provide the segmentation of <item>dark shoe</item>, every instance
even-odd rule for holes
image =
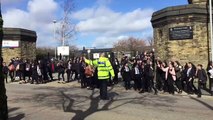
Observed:
[[[201,95],[196,96],[199,98],[201,98]]]
[[[100,98],[103,100],[109,100],[109,98],[107,97],[105,98]]]
[[[144,93],[146,91],[142,90],[138,93]]]

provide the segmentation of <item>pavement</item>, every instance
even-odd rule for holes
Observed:
[[[212,120],[213,106],[213,96],[202,96],[202,98],[197,98],[195,95],[179,94],[174,95],[164,94],[155,95],[151,93],[146,93],[140,94],[132,90],[126,91],[123,87],[121,83],[113,87],[109,87],[109,92],[110,100],[99,100],[99,90],[96,89],[94,90],[81,89],[79,82],[73,82],[64,84],[60,84],[55,81],[50,83],[37,85],[12,83],[6,84],[8,98],[9,116],[9,120]]]

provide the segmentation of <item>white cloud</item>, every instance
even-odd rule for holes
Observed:
[[[132,11],[126,12],[120,12],[114,11],[106,6],[111,3],[111,0],[97,0],[96,5],[90,8],[85,8],[74,13],[72,17],[78,21],[77,25],[77,29],[81,35],[86,36],[97,36],[93,44],[88,46],[99,47],[112,47],[113,43],[121,39],[123,39],[135,33],[141,33],[143,38],[143,33],[147,32],[146,35],[149,34],[150,28],[152,28],[150,22],[151,16],[154,10],[152,9],[141,9],[139,8]],[[3,3],[8,5],[12,3],[15,4],[20,2],[24,2],[28,1],[26,10],[22,10],[15,7],[13,9],[9,8],[3,13],[4,23],[4,27],[15,27],[24,28],[37,31],[38,39],[37,46],[56,46],[58,42],[53,40],[53,25],[52,20],[60,16],[55,14],[61,12],[57,10],[59,6],[54,0],[3,0]]]
[[[83,34],[81,35],[86,35],[95,34],[97,37],[94,42],[92,46],[95,47],[112,47],[113,43],[113,42],[117,42],[123,35],[128,36],[133,36],[130,34],[138,33],[143,36],[136,36],[134,37],[147,37],[147,35],[151,35],[146,31],[153,32],[151,30],[152,27],[150,22],[152,14],[155,11],[152,9],[141,9],[139,8],[129,12],[125,13],[120,12],[116,12],[112,10],[105,6],[100,6],[98,7],[86,8],[79,11],[73,14],[73,18],[74,18],[80,21],[77,25],[77,29]],[[144,33],[146,32],[145,36],[144,36],[143,31]]]
[[[88,8],[82,10],[75,13],[73,17],[76,19],[80,20],[80,21],[77,25],[77,27],[80,32],[89,33],[100,33],[110,35],[126,33],[131,32],[138,32],[146,29],[151,27],[151,23],[150,22],[151,16],[154,10],[150,9],[137,9],[133,11],[126,13],[115,12],[108,8],[103,6],[101,7],[88,9]]]
[[[103,48],[110,48],[114,45],[113,44],[120,40],[127,39],[129,38],[129,36],[121,35],[122,36],[112,37],[105,37],[107,36],[103,37],[97,37],[92,45],[92,47]]]
[[[2,4],[11,4],[20,2],[25,1],[27,0],[1,0],[2,2]]]
[[[12,27],[28,29],[33,30],[37,32],[38,40],[37,45],[42,46],[55,46],[55,42],[57,41],[53,41],[53,26],[54,28],[52,21],[56,17],[54,13],[57,11],[58,7],[57,3],[53,0],[29,0],[27,7],[27,10],[15,9],[9,9],[5,12],[3,14],[4,23],[4,27]],[[16,1],[14,0],[13,0],[14,2]],[[50,42],[45,42],[48,41]],[[48,4],[48,8],[47,6]]]

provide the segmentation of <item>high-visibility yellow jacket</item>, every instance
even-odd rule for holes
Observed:
[[[114,77],[115,76],[113,68],[108,58],[104,57],[100,57],[99,59],[93,61],[91,60],[85,59],[85,62],[90,65],[97,67],[98,72],[97,70],[98,78],[100,80],[102,80],[109,79],[111,74],[111,77]]]

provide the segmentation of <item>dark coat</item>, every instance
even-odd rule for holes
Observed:
[[[198,80],[201,80],[202,83],[206,83],[207,79],[207,75],[204,69],[200,69],[202,70],[198,70],[197,73]]]
[[[154,77],[154,70],[150,67],[153,67],[148,64],[144,66],[144,75],[146,78],[149,77]]]
[[[173,69],[175,69],[175,71],[177,79],[180,79],[181,77],[181,68],[180,70],[179,66],[177,66]]]
[[[186,77],[190,78],[194,78],[196,73],[196,68],[194,67],[192,67],[190,73],[188,74],[190,75]],[[188,70],[190,68],[186,69]],[[186,72],[187,72],[187,71],[186,71]]]
[[[60,64],[56,67],[58,67],[58,72],[60,73],[64,73],[65,72],[65,68],[63,64]]]
[[[8,74],[9,70],[8,66],[3,66],[2,70],[3,74]]]

